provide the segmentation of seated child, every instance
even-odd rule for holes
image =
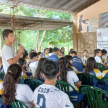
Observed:
[[[102,51],[99,49],[95,49],[94,51],[95,57],[96,64],[97,63],[99,63],[105,66],[106,66],[102,61],[101,56],[102,58]]]
[[[85,73],[87,73],[91,74],[95,76],[99,79],[102,79],[102,74],[98,68],[95,60],[93,57],[89,57],[87,61],[87,64],[85,68]]]
[[[45,80],[44,84],[43,84],[36,88],[33,94],[33,100],[36,108],[40,107],[43,108],[68,108],[66,107],[70,108],[74,108],[72,104],[69,99],[68,95],[57,88],[55,87],[57,76],[58,74],[59,76],[59,72],[58,65],[56,62],[48,60],[45,60],[42,65],[42,75],[45,79]]]
[[[37,68],[38,64],[38,60],[37,53],[35,52],[31,52],[30,55],[31,63],[29,64],[29,68],[32,72],[33,78],[35,76],[35,72]]]
[[[44,61],[45,60],[48,58],[41,58],[39,62],[35,73],[35,77],[33,77],[44,82],[44,78],[41,76],[42,70],[42,64]]]
[[[59,58],[58,56],[59,54],[59,49],[56,47],[53,48],[53,53],[52,54],[49,58],[49,60],[51,60],[57,62],[58,62]]]
[[[43,53],[41,52],[39,52],[37,53],[38,61],[42,58],[43,58]]]
[[[43,58],[48,58],[49,56],[48,57],[49,52],[49,48],[46,48],[44,49]]]
[[[69,64],[66,58],[65,57],[61,57],[59,60],[59,64],[60,78],[61,81],[67,82],[71,85],[77,90],[78,90],[78,89],[81,85],[81,80],[80,82],[78,77],[72,69],[68,67],[69,65]],[[79,93],[75,93],[73,90],[73,89],[70,88],[70,92],[72,99],[73,102],[79,102],[83,100],[84,99],[84,95],[83,95]]]
[[[7,73],[4,78],[3,83],[0,84],[0,89],[4,90],[3,91],[2,96],[2,101],[3,105],[7,105],[15,101],[15,99],[22,101],[26,106],[31,107],[33,104],[34,106],[32,99],[33,92],[28,85],[24,84],[18,84],[19,82],[20,77],[21,79],[22,69],[18,64],[13,64],[11,65],[10,65],[7,71]]]
[[[103,78],[104,77],[108,77],[108,68],[106,71],[105,69],[102,73]],[[108,84],[106,80],[105,83],[104,90],[108,92]],[[108,67],[108,63],[107,61],[107,65]]]
[[[87,64],[84,71],[86,72],[84,73],[90,74],[95,76],[99,79],[102,79],[102,74],[98,68],[95,60],[93,57],[89,57],[87,61]],[[103,88],[103,85],[99,84],[98,84],[97,80],[94,79],[93,82],[94,86],[96,86],[100,88]]]
[[[72,66],[72,61],[73,63],[72,59],[73,60],[72,56],[68,55],[65,56],[65,57],[67,60],[69,64],[68,68],[74,69],[73,70],[77,75],[79,72],[76,68]]]
[[[72,51],[71,53],[70,51],[70,56],[74,57],[73,58],[73,61],[72,66],[73,66],[80,72],[84,71],[83,70],[83,64],[81,59],[77,57],[77,55],[76,51]]]
[[[20,65],[22,69],[22,74],[26,79],[27,77],[25,67],[25,59],[21,58],[20,58],[18,62],[18,65]]]
[[[87,61],[88,57],[88,52],[89,51],[85,50],[84,49],[83,54],[81,58],[82,61],[84,66],[86,66]]]
[[[106,50],[104,48],[102,51],[102,61],[103,63],[107,62],[107,57],[108,55]]]

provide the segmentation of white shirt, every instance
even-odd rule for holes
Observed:
[[[68,71],[67,76],[67,82],[71,85],[76,89],[77,89],[75,85],[75,82],[76,84],[79,80],[78,76],[74,73],[76,72],[70,71]],[[73,91],[73,89],[71,88],[68,90]]]
[[[10,47],[6,45],[4,45],[2,49],[2,57],[3,67],[6,75],[7,71],[7,70],[10,65],[8,61],[10,59],[15,57],[15,53],[13,49]]]
[[[29,67],[34,67],[36,69],[38,65],[38,62],[40,61],[34,61],[36,62],[31,62],[29,65]]]
[[[74,108],[72,104],[69,99],[68,95],[57,88],[55,87],[56,86],[43,84],[41,85],[35,89],[32,100],[33,100],[36,108],[41,108],[39,107],[46,108]]]
[[[100,57],[99,56],[95,56],[95,59],[96,63],[101,63],[102,61]]]
[[[49,57],[54,53],[49,53],[48,55]]]
[[[31,107],[31,103],[29,103],[33,100],[32,99],[33,92],[28,85],[24,84],[16,84],[16,94],[15,98],[18,100],[22,101],[26,106]],[[0,89],[3,89],[3,83],[4,82],[0,83]]]
[[[32,72],[34,78],[35,74],[35,73],[38,66],[39,61],[35,61],[37,62],[32,62],[29,64],[29,68]]]

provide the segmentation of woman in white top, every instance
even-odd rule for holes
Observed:
[[[4,78],[4,80],[2,84],[0,86],[4,86],[3,87],[3,94],[2,95],[3,105],[8,105],[10,103],[14,102],[15,100],[16,99],[21,101],[26,105],[29,107],[33,105],[32,98],[33,93],[29,86],[24,84],[18,84],[20,77],[21,79],[22,72],[22,68],[17,64],[13,64],[9,66],[7,73]],[[2,87],[0,87],[1,89]]]
[[[63,57],[59,59],[59,64],[60,78],[61,81],[67,82],[71,85],[77,90],[78,90],[77,87],[78,89],[81,85],[81,81],[79,81],[79,79],[73,70],[69,65],[69,61],[64,57]],[[70,92],[73,102],[79,102],[83,100],[84,99],[84,95],[83,95],[79,93],[75,93],[73,90],[73,89],[70,88]]]

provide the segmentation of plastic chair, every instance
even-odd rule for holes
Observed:
[[[25,79],[24,82],[26,84],[34,91],[36,88],[37,87],[42,84],[43,84],[43,82],[39,80],[35,79]]]
[[[100,80],[96,77],[94,75],[83,73],[78,73],[77,76],[78,76],[80,81],[81,81],[82,85],[89,85],[94,86],[98,86],[98,83],[100,83]]]
[[[66,82],[60,81],[57,80],[56,83],[56,87],[63,91],[64,92],[68,94],[70,100],[74,105],[75,108],[77,108],[78,104],[79,104],[83,101],[77,103],[73,103],[72,100],[71,95],[69,89],[70,88],[72,88],[75,93],[80,93],[76,91],[73,86],[72,86]],[[80,104],[80,106],[81,106],[81,105]]]
[[[20,101],[19,100],[15,100],[15,101],[8,105],[2,105],[2,98],[0,96],[0,108],[29,108],[27,106]]]
[[[108,91],[108,77],[104,77],[101,79],[101,83],[105,86],[103,88],[107,93]]]
[[[82,85],[84,86],[80,86],[79,90],[81,93],[86,95],[87,103],[88,107],[86,108],[108,108],[108,101],[105,101],[103,97],[104,96],[108,97],[108,93],[105,91],[99,88],[91,86],[86,86]]]
[[[25,104],[18,100],[16,100],[10,104],[12,107],[13,108],[28,108]]]
[[[4,71],[3,73],[2,71],[0,74],[0,79],[3,80],[5,75]]]
[[[105,69],[106,71],[108,68],[103,65],[99,63],[97,63],[98,68],[102,73]]]

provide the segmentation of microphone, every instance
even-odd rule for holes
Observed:
[[[20,43],[18,42],[15,43],[19,46],[20,46]]]
[[[18,42],[15,43],[19,46],[20,46],[20,43]],[[24,48],[24,52],[28,52],[25,50]]]

